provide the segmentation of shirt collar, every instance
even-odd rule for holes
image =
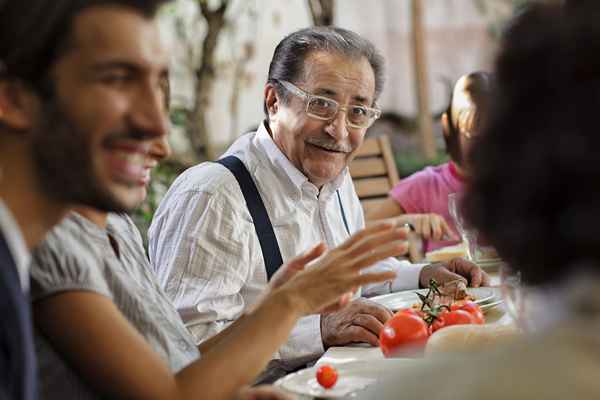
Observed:
[[[19,277],[22,289],[25,293],[29,291],[29,267],[31,256],[24,239],[21,230],[18,225],[12,214],[4,202],[0,198],[0,229],[2,232],[6,241],[10,252],[14,259]]]
[[[282,170],[296,188],[301,192],[305,188],[310,187],[314,188],[315,193],[319,193],[318,189],[308,179],[301,171],[297,169],[275,143],[268,129],[265,120],[258,128],[255,139],[258,146],[262,147],[270,163],[278,169]],[[348,168],[346,167],[334,180],[326,184],[321,188],[320,195],[328,197],[341,187],[345,177],[348,173]]]

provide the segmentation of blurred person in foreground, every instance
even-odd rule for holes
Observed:
[[[149,233],[149,256],[163,287],[175,304],[186,324],[199,342],[205,341],[233,322],[262,295],[273,272],[282,263],[320,242],[332,247],[340,245],[351,235],[364,227],[363,212],[347,167],[363,140],[366,130],[380,114],[376,102],[383,88],[383,60],[373,44],[352,31],[331,27],[314,27],[297,31],[284,38],[275,49],[262,99],[266,116],[257,131],[241,136],[227,151],[222,163],[203,163],[187,170],[173,183],[154,216]],[[392,313],[385,308],[364,298],[356,298],[347,308],[335,313],[310,315],[301,319],[271,365],[276,374],[284,373],[318,357],[330,346],[361,342],[377,345],[380,330]],[[374,265],[370,271],[393,271],[398,277],[382,284],[365,285],[362,289],[364,295],[381,294],[428,285],[432,277],[441,283],[458,280],[477,286],[487,283],[487,276],[476,265],[460,259],[447,264],[416,265],[390,258]],[[255,213],[262,206],[265,214]]]
[[[321,244],[283,266],[275,275],[263,297],[231,327],[198,350],[177,313],[159,287],[145,257],[139,232],[122,212],[131,210],[145,198],[151,169],[168,154],[166,100],[167,54],[152,16],[158,3],[123,1],[65,1],[13,4],[1,10],[21,11],[13,27],[15,35],[26,32],[45,43],[27,49],[40,52],[26,53],[30,58],[49,57],[50,72],[40,84],[54,107],[54,124],[44,128],[46,151],[63,162],[48,166],[77,169],[65,170],[63,178],[86,177],[89,181],[72,179],[53,189],[82,190],[82,199],[104,189],[97,202],[80,200],[80,204],[94,204],[97,208],[78,206],[59,224],[37,248],[31,270],[34,318],[36,324],[42,398],[213,399],[280,399],[288,397],[270,388],[242,388],[253,381],[301,315],[336,310],[349,301],[353,287],[394,278],[394,273],[360,274],[360,269],[403,250],[402,233],[388,224],[359,232],[339,247],[326,252]],[[40,108],[34,93],[18,93],[21,81],[6,89],[4,101],[24,102]],[[41,125],[34,108],[32,119],[15,119]],[[31,30],[54,33],[38,38]],[[12,393],[2,394],[2,398],[22,398]],[[9,72],[17,61],[8,58]],[[300,272],[308,262],[314,262],[309,270]],[[3,380],[11,372],[3,367]],[[70,163],[83,158],[85,164]],[[28,14],[33,9],[41,12]]]
[[[472,154],[473,173],[464,208],[470,220],[498,250],[500,254],[521,276],[525,306],[516,317],[529,332],[521,342],[469,357],[430,361],[420,369],[381,386],[377,399],[524,399],[600,399],[600,229],[600,139],[597,117],[600,100],[600,6],[597,2],[556,2],[534,4],[513,21],[503,39],[496,65],[497,86],[489,122],[476,143],[478,151]]]
[[[91,5],[89,1],[26,1],[0,0],[0,312],[2,319],[0,326],[0,399],[33,399],[37,397],[37,381],[29,299],[29,252],[42,241],[47,231],[60,221],[68,208],[75,203],[107,210],[124,210],[138,203],[137,192],[130,189],[138,186],[140,167],[128,157],[142,152],[151,140],[166,135],[166,118],[161,112],[162,104],[155,101],[158,88],[166,75],[166,61],[153,45],[148,45],[129,54],[106,54],[107,43],[94,42],[93,34],[106,20],[90,19],[72,24],[75,15]],[[141,21],[150,21],[160,1],[124,1],[96,1],[92,4],[108,3],[126,8]],[[113,108],[134,110],[126,125],[112,125],[115,121],[107,117],[106,110]],[[120,78],[116,71],[134,70],[137,78],[135,86]]]
[[[463,193],[465,184],[470,172],[466,156],[470,149],[475,138],[479,133],[485,119],[492,87],[492,78],[488,72],[478,71],[461,76],[455,83],[447,109],[441,117],[443,135],[446,145],[446,151],[450,158],[448,162],[438,166],[429,167],[401,180],[390,192],[387,200],[365,216],[368,221],[394,218],[398,224],[410,223],[415,227],[416,233],[424,239],[423,249],[425,253],[442,247],[456,244],[461,242],[454,222],[450,215],[448,205],[448,195],[452,193]]]

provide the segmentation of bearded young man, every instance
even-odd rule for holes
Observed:
[[[138,203],[144,187],[145,171],[141,164],[152,140],[166,135],[167,120],[163,107],[163,84],[167,75],[167,59],[152,30],[145,29],[146,45],[130,53],[106,53],[108,43],[94,42],[93,28],[106,23],[104,19],[76,20],[89,6],[126,7],[144,19],[151,19],[161,1],[14,1],[0,1],[0,186],[0,304],[3,320],[0,330],[0,398],[21,399],[36,399],[36,363],[33,347],[29,299],[29,252],[62,217],[70,205],[79,204],[106,210],[126,210]]]

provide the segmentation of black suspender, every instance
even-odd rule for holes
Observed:
[[[283,263],[279,246],[269,217],[261,197],[251,176],[244,164],[236,156],[227,156],[225,158],[215,161],[228,169],[234,176],[238,182],[250,213],[253,220],[254,225],[260,244],[266,269],[268,280],[270,280],[273,275]]]
[[[283,263],[279,246],[269,217],[261,197],[255,184],[249,172],[241,160],[234,156],[228,156],[216,161],[217,162],[227,168],[235,177],[239,185],[254,223],[255,230],[257,234],[261,248],[266,269],[269,281],[273,275]],[[349,236],[351,234],[343,206],[339,190],[336,191],[343,223]]]
[[[350,230],[349,227],[345,213],[341,199],[341,197],[338,189],[336,192],[341,213],[345,228],[349,236],[351,236]]]

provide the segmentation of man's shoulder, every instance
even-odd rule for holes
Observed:
[[[231,188],[236,186],[237,182],[232,173],[228,171],[225,167],[215,162],[204,162],[184,171],[175,181],[171,189],[177,193],[196,192],[200,192],[208,194],[218,194],[222,192],[229,192]]]

